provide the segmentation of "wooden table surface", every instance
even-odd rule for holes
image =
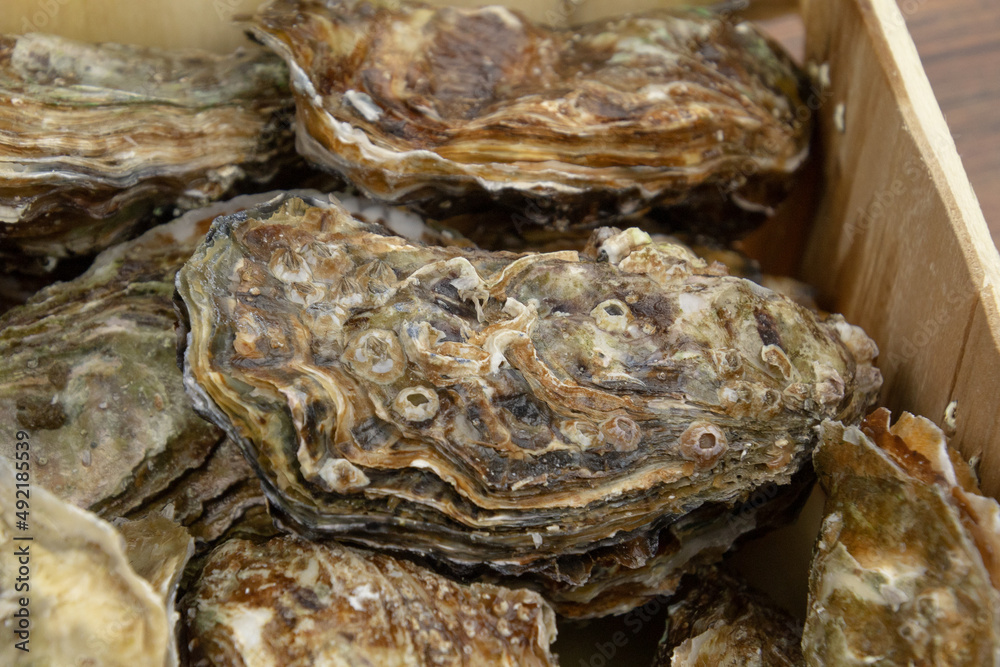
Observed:
[[[978,198],[995,243],[1000,247],[1000,0],[899,0],[899,5],[918,50],[931,84],[956,143],[960,155]]]

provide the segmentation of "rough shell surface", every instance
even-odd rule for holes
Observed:
[[[318,664],[400,667],[491,665],[514,667],[553,666],[558,662],[548,649],[556,635],[555,614],[537,594],[481,584],[460,585],[404,560],[329,543],[312,543],[286,536],[260,545],[244,540],[229,540],[212,553],[192,595],[185,600],[189,607],[187,637],[192,665],[245,665],[249,667],[293,667]]]
[[[222,437],[196,466],[186,470],[174,470],[165,488],[150,489],[140,504],[135,504],[134,498],[127,495],[102,503],[100,509],[103,517],[124,517],[129,519],[162,516],[184,526],[194,540],[199,553],[203,553],[213,544],[224,537],[230,529],[248,519],[255,522],[256,512],[264,512],[266,501],[257,476],[237,445],[230,438]]]
[[[273,507],[294,529],[310,536],[333,535],[428,556],[458,569],[478,568],[506,575],[534,573],[556,587],[571,588],[636,573],[667,552],[658,580],[698,552],[654,537],[661,529],[721,541],[721,552],[756,520],[738,520],[754,489],[788,483],[810,452],[816,424],[824,418],[859,420],[881,384],[870,339],[835,315],[822,321],[806,310],[745,280],[718,275],[680,246],[654,243],[640,230],[598,231],[588,251],[519,255],[417,245],[356,219],[334,201],[324,207],[290,199],[215,222],[206,242],[178,274],[178,289],[188,316],[185,381],[198,409],[238,440],[258,469]],[[717,521],[718,532],[706,536],[703,529]]]
[[[705,667],[714,666],[771,667],[801,667],[804,663],[800,646],[801,624],[763,594],[751,588],[736,576],[714,569],[693,573],[685,582],[677,597],[671,600],[666,630],[651,667]]]
[[[126,554],[124,541],[111,525],[92,514],[61,501],[37,484],[31,484],[28,530],[19,529],[14,500],[17,489],[15,475],[5,459],[0,461],[0,564],[0,624],[5,636],[0,646],[0,664],[73,665],[86,664],[128,667],[169,665],[170,647],[173,639],[169,617],[162,596],[130,567]],[[26,653],[16,648],[14,630],[18,629],[18,614],[22,597],[29,597],[30,626]],[[16,591],[14,584],[22,564],[18,549],[28,551],[29,591]],[[15,541],[15,537],[32,536],[31,541]]]
[[[808,665],[998,665],[1000,656],[1000,504],[980,494],[970,468],[948,444],[942,432],[931,421],[906,413],[890,428],[890,414],[882,408],[867,418],[860,429],[830,422],[822,424],[822,440],[814,454],[815,468],[828,497],[821,533],[814,552],[803,646]]]
[[[437,217],[456,212],[465,200],[477,211],[491,198],[518,211],[517,222],[566,229],[632,215],[654,204],[696,211],[704,232],[730,232],[735,220],[769,210],[785,194],[791,176],[807,155],[810,111],[800,96],[806,80],[780,48],[747,23],[738,25],[705,13],[674,14],[655,12],[564,29],[533,25],[519,13],[502,7],[438,8],[395,0],[276,0],[258,11],[255,33],[289,63],[297,107],[297,148],[308,159],[337,171],[373,198],[425,205]]]
[[[156,228],[137,239],[102,252],[88,271],[77,279],[48,287],[23,305],[0,316],[0,420],[31,432],[33,481],[75,505],[100,511],[102,504],[114,500],[118,508],[109,517],[124,515],[185,470],[197,467],[224,435],[194,413],[178,368],[175,347],[177,318],[172,303],[174,274],[202,240],[213,214],[194,212],[176,221]],[[14,444],[6,439],[0,445],[3,456],[12,456]]]
[[[236,446],[194,412],[184,389],[176,354],[177,317],[173,305],[174,275],[203,239],[213,217],[269,201],[276,192],[243,196],[189,213],[134,240],[104,251],[82,277],[47,288],[25,305],[0,316],[0,420],[31,432],[33,479],[60,497],[80,507],[92,509],[108,519],[166,513],[189,528],[200,548],[222,535],[233,520],[265,501],[255,475]],[[377,205],[360,198],[344,198],[356,213],[418,236],[428,233],[417,216]],[[0,454],[13,461],[15,443],[9,438],[0,443]]]
[[[41,33],[18,36],[0,36],[0,174],[0,260],[17,269],[29,269],[29,257],[37,257],[41,268],[50,268],[52,258],[90,254],[122,241],[158,206],[198,207],[227,194],[240,179],[263,180],[270,177],[286,157],[293,156],[291,131],[285,126],[290,104],[286,66],[276,57],[259,49],[222,56],[195,51],[175,52],[113,44],[91,45]]]

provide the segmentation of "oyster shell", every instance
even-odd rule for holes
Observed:
[[[258,510],[264,510],[265,499],[256,475],[235,443],[227,438],[222,438],[196,467],[187,470],[174,472],[175,477],[169,480],[169,485],[141,504],[134,506],[134,499],[126,495],[100,504],[101,514],[106,517],[123,517],[131,519],[153,516],[164,516],[186,527],[188,533],[194,538],[199,553],[224,536],[230,528]]]
[[[117,497],[119,509],[110,518],[125,514],[185,470],[199,466],[223,435],[193,412],[176,365],[174,326],[178,323],[172,306],[173,276],[204,235],[212,216],[194,214],[155,229],[136,240],[102,252],[84,276],[46,288],[24,306],[12,309],[0,318],[0,420],[32,432],[34,479],[59,497],[81,507],[100,511],[102,503]],[[3,455],[13,452],[14,444],[6,440],[0,446]]]
[[[158,206],[198,207],[224,195],[241,179],[266,180],[279,168],[282,156],[293,157],[291,132],[286,125],[290,109],[286,66],[271,54],[258,49],[221,56],[195,51],[175,52],[113,44],[86,44],[50,35],[0,36],[0,146],[0,260],[19,270],[32,269],[28,258],[37,258],[37,268],[50,269],[55,258],[91,254],[126,239]]]
[[[970,468],[948,444],[942,432],[927,419],[904,413],[893,427],[888,410],[880,409],[866,419],[860,429],[824,421],[821,441],[814,454],[814,465],[828,497],[821,533],[815,549],[810,582],[809,604],[803,639],[804,655],[809,665],[1000,665],[1000,504],[980,494]]]
[[[652,667],[683,667],[737,665],[748,667],[800,667],[804,662],[800,646],[801,624],[761,593],[751,588],[737,577],[716,568],[690,575],[677,598],[671,601],[666,629]]]
[[[13,309],[0,318],[0,419],[32,432],[34,479],[62,499],[112,518],[128,515],[165,490],[175,480],[209,460],[224,434],[196,415],[184,390],[175,350],[177,320],[172,303],[174,274],[202,240],[213,216],[267,200],[271,195],[247,196],[189,214],[100,254],[90,269],[77,279],[48,287],[23,306]],[[0,454],[13,456],[14,442],[0,442]]]
[[[14,502],[16,487],[14,474],[5,460],[0,462],[0,559],[0,617],[7,636],[0,646],[0,664],[17,665],[27,656],[31,664],[50,665],[88,664],[126,667],[167,665],[172,637],[169,617],[162,596],[130,567],[121,535],[109,524],[90,513],[63,502],[35,483],[30,488],[29,530],[18,530]],[[26,608],[31,633],[18,637],[19,623]],[[14,588],[17,576],[25,577],[30,588]],[[15,642],[27,639],[28,654],[18,649]],[[25,596],[31,601],[27,607],[19,602]]]
[[[125,540],[127,558],[132,569],[152,586],[164,605],[170,629],[166,665],[179,665],[178,647],[177,642],[179,614],[175,609],[175,602],[185,566],[194,553],[194,541],[189,532],[169,518],[161,515],[151,515],[141,519],[129,521],[125,520],[117,521],[116,526]]]
[[[197,409],[224,428],[244,449],[260,474],[274,511],[295,530],[307,536],[333,536],[428,556],[453,570],[542,577],[542,589],[591,587],[585,600],[603,613],[641,604],[649,590],[637,584],[610,608],[599,599],[600,588],[656,565],[658,581],[693,558],[706,540],[724,552],[739,535],[760,525],[741,510],[753,491],[788,483],[811,451],[816,423],[825,418],[859,420],[880,385],[873,341],[835,315],[822,322],[806,310],[745,280],[717,275],[681,246],[654,243],[640,230],[598,231],[587,253],[512,254],[416,245],[353,217],[334,201],[318,207],[293,197],[241,215],[217,218],[204,244],[178,274],[177,287],[188,317],[185,382]],[[698,535],[689,545],[676,535]]]
[[[189,527],[200,551],[224,534],[234,522],[265,502],[257,477],[236,445],[194,412],[184,391],[175,353],[176,315],[172,307],[173,277],[207,231],[211,218],[273,198],[273,192],[237,198],[189,213],[136,239],[101,253],[90,270],[77,279],[48,288],[29,304],[0,317],[0,418],[32,432],[34,478],[64,500],[95,511],[107,519],[164,514]],[[13,458],[15,442],[0,442],[0,454]]]
[[[501,7],[438,9],[397,0],[275,0],[259,10],[253,30],[290,64],[297,106],[297,147],[302,156],[340,173],[370,197],[419,204],[437,217],[464,209],[481,210],[490,199],[513,207],[518,224],[540,224],[560,229],[590,227],[658,205],[698,209],[703,231],[732,232],[739,218],[757,219],[780,199],[807,152],[809,122],[800,94],[806,79],[779,47],[747,23],[737,25],[705,13],[674,14],[655,12],[562,29],[533,25],[520,13]]]
[[[556,635],[555,614],[537,594],[481,584],[460,585],[406,561],[329,543],[317,544],[286,536],[260,545],[244,540],[230,540],[214,550],[190,598],[187,631],[192,665],[238,664],[253,667],[318,664],[418,666],[425,665],[503,665],[523,667],[557,665],[556,658],[548,650]]]
[[[62,499],[108,518],[137,518],[152,513],[166,513],[189,528],[201,549],[218,538],[243,514],[264,501],[259,482],[238,448],[192,410],[177,363],[175,327],[179,326],[172,302],[174,274],[200,243],[215,215],[234,212],[272,199],[276,192],[242,196],[192,212],[100,254],[89,271],[76,279],[47,288],[25,305],[0,316],[0,420],[32,432],[35,479]],[[414,215],[380,206],[358,197],[343,198],[355,213],[419,237],[439,238]],[[13,460],[15,442],[0,441],[0,454]]]

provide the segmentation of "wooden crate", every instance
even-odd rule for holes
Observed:
[[[797,274],[820,289],[823,304],[861,326],[878,342],[885,384],[879,401],[897,414],[905,409],[942,423],[947,405],[956,401],[957,428],[952,441],[968,458],[979,457],[983,487],[994,497],[1000,496],[1000,259],[895,0],[784,0],[757,0],[747,13],[770,18],[798,10],[805,25],[805,57],[820,84],[815,107],[819,138],[812,166],[801,188],[775,219],[746,243],[767,267]],[[172,0],[154,4],[120,0],[7,0],[0,16],[0,31],[46,31],[94,41],[118,41],[170,47],[198,47],[223,52],[247,42],[231,18],[251,12],[259,0]],[[815,500],[797,527],[780,531],[758,548],[759,554],[781,554],[788,560],[769,589],[797,612],[804,603],[804,574],[821,504]],[[625,632],[629,642],[607,664],[631,664],[628,660],[643,660],[663,625],[643,619],[642,640],[627,622],[601,622],[583,630],[571,628],[559,647],[565,665],[593,664],[616,631]],[[693,4],[668,0],[506,0],[536,20],[565,24],[670,4]],[[448,4],[489,4],[488,0],[437,0]]]
[[[957,401],[957,430],[952,440],[968,458],[979,457],[983,488],[996,498],[1000,491],[1000,258],[898,8],[892,0],[808,0],[803,6],[808,59],[830,63],[830,95],[818,118],[824,174],[820,202],[802,264],[802,276],[832,299],[832,305],[874,337],[881,350],[879,365],[886,380],[879,401],[894,411],[908,410],[941,422],[948,403]]]

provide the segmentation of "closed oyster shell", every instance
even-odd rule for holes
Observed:
[[[460,585],[409,562],[329,543],[317,544],[286,536],[259,545],[245,540],[230,540],[213,551],[190,598],[187,635],[191,665],[239,664],[248,667],[296,666],[317,664],[423,666],[505,665],[512,667],[553,666],[558,663],[548,648],[556,637],[555,614],[537,594],[481,584]]]
[[[194,51],[170,51],[113,44],[86,44],[50,35],[0,36],[0,146],[0,258],[18,270],[51,269],[54,259],[91,254],[124,240],[159,206],[194,208],[226,195],[237,181],[270,179],[285,157],[292,157],[291,132],[286,126],[289,111],[287,67],[271,54],[258,49],[222,56]]]
[[[508,578],[517,573],[519,583],[541,591],[561,615],[571,618],[589,618],[624,614],[664,596],[674,595],[685,574],[714,564],[738,544],[795,519],[815,481],[807,468],[796,474],[788,485],[779,486],[772,484],[757,489],[736,501],[709,502],[683,516],[670,516],[658,521],[657,525],[631,539],[582,554],[563,556],[532,565],[533,569],[505,567]],[[496,581],[503,578],[493,575],[485,577]]]
[[[275,0],[258,11],[254,32],[289,63],[297,106],[297,147],[302,156],[340,173],[372,198],[421,204],[436,216],[481,208],[490,199],[512,207],[518,224],[539,224],[563,230],[575,226],[591,227],[659,205],[697,211],[704,232],[745,232],[735,221],[742,217],[756,221],[783,197],[791,176],[807,154],[810,115],[799,94],[806,79],[779,47],[752,27],[702,13],[675,14],[655,12],[562,29],[533,25],[519,13],[503,7],[438,8],[395,0]]]
[[[265,499],[256,475],[237,445],[231,439],[223,437],[196,467],[174,472],[166,487],[147,498],[137,505],[134,498],[127,495],[100,504],[101,514],[106,517],[123,517],[131,519],[164,516],[184,526],[195,541],[198,552],[202,552],[226,534],[229,529],[265,507]]]
[[[175,341],[176,315],[172,307],[173,277],[207,231],[212,214],[194,213],[102,253],[87,272],[76,279],[48,287],[23,306],[8,311],[0,319],[0,420],[32,432],[34,479],[63,500],[100,512],[101,506],[115,498],[119,509],[108,517],[121,516],[164,487],[179,474],[200,464],[223,435],[193,411],[176,364]],[[6,440],[0,444],[2,455],[12,455],[14,444]]]
[[[109,524],[90,513],[63,502],[35,483],[31,483],[27,530],[19,528],[13,500],[17,489],[13,472],[4,458],[0,463],[0,577],[5,584],[0,589],[0,617],[6,636],[0,646],[0,664],[74,665],[87,664],[128,667],[170,665],[170,648],[173,641],[171,624],[162,595],[130,567],[121,535]],[[12,634],[20,628],[17,614],[27,607],[30,626],[27,636]],[[15,589],[15,581],[20,575],[30,588]],[[27,654],[16,647],[16,642],[26,639]],[[21,605],[20,598],[29,598],[28,607]]]
[[[256,466],[275,512],[293,528],[307,536],[332,536],[424,555],[454,570],[543,577],[542,590],[591,588],[583,599],[601,613],[626,610],[709,543],[723,553],[739,535],[760,525],[741,510],[754,490],[788,484],[807,456],[823,418],[858,420],[877,393],[881,378],[871,362],[877,349],[864,334],[835,315],[823,322],[804,309],[745,280],[717,275],[680,245],[655,244],[640,230],[598,231],[587,253],[512,254],[416,245],[353,217],[334,201],[321,207],[291,198],[236,216],[218,218],[202,247],[177,275],[188,326],[184,381],[198,409],[229,432]],[[602,587],[633,574],[649,579],[610,607],[599,599]],[[685,545],[674,533],[700,536]]]
[[[651,667],[689,667],[738,665],[745,667],[799,667],[805,664],[800,646],[801,624],[762,593],[751,588],[738,577],[720,570],[711,569],[694,574],[686,579],[678,598],[671,600],[666,630]]]
[[[25,305],[0,316],[0,420],[32,432],[34,478],[62,499],[111,519],[165,513],[189,528],[200,550],[221,536],[237,518],[265,502],[256,476],[235,444],[195,413],[185,392],[176,355],[177,317],[172,303],[174,275],[200,243],[216,215],[233,212],[271,200],[276,192],[242,196],[188,213],[137,238],[101,253],[87,272],[76,279],[48,287]],[[374,221],[383,221],[404,233],[433,236],[416,216],[356,197],[343,198],[354,212]],[[15,442],[0,441],[0,455],[13,459]]]
[[[948,444],[942,432],[930,420],[904,413],[893,427],[888,410],[880,409],[866,419],[860,429],[824,421],[821,441],[814,454],[815,469],[828,496],[820,537],[816,545],[810,578],[808,611],[803,638],[804,654],[809,665],[999,665],[1000,656],[1000,507],[995,500],[981,495],[970,468]]]

